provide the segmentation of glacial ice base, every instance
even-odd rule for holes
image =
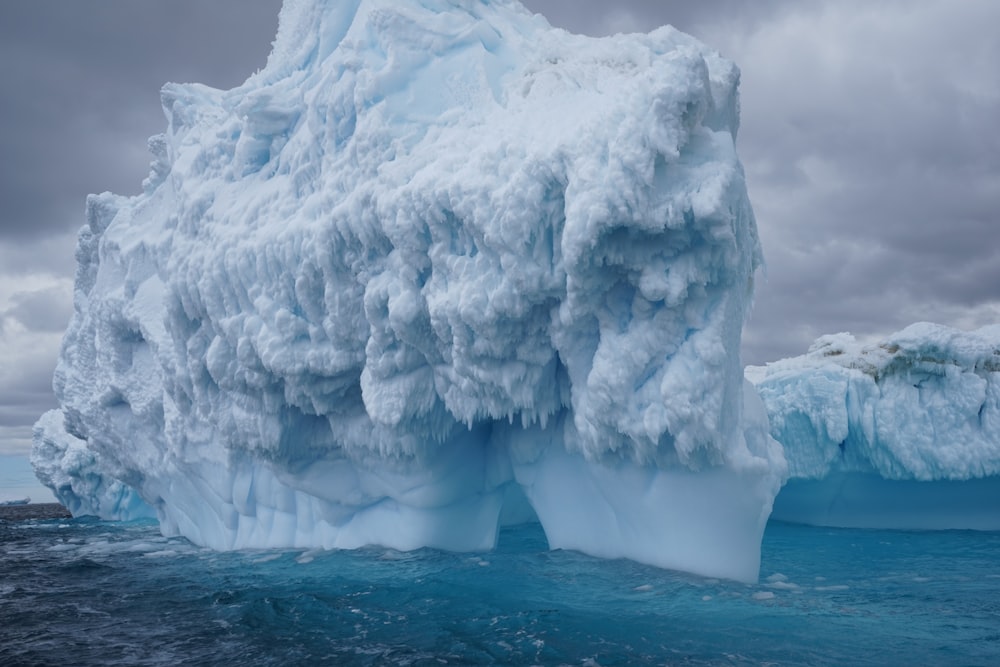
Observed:
[[[589,462],[580,457],[555,448],[536,464],[516,468],[517,475],[542,524],[550,547],[570,549],[605,558],[625,558],[670,569],[749,582],[756,581],[760,565],[759,546],[770,511],[774,490],[768,475],[717,468],[696,472],[681,468],[659,468],[623,462],[613,466]]]
[[[767,468],[739,471],[718,467],[699,472],[681,468],[659,468],[626,461],[590,461],[559,446],[538,448],[558,437],[558,428],[519,430],[504,426],[474,429],[438,449],[434,457],[417,467],[384,465],[371,469],[346,460],[320,460],[278,472],[268,463],[247,459],[221,464],[171,468],[169,475],[153,474],[142,482],[143,491],[159,498],[153,509],[132,489],[101,470],[98,457],[70,435],[58,432],[59,411],[50,411],[37,429],[49,449],[70,442],[62,458],[40,447],[35,458],[40,477],[76,516],[91,515],[117,520],[158,517],[164,535],[183,536],[200,545],[219,550],[286,548],[350,549],[376,544],[405,551],[425,547],[456,551],[487,551],[495,548],[500,525],[540,521],[551,548],[576,550],[604,558],[626,558],[665,568],[742,581],[755,581],[759,567],[759,546],[776,488],[775,478]]]
[[[825,526],[851,528],[913,530],[942,530],[946,529],[1000,531],[1000,475],[966,480],[934,480],[928,481],[887,479],[873,472],[834,472],[821,479],[790,479],[775,498],[772,516],[774,520]]]

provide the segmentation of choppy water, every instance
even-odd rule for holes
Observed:
[[[425,550],[410,553],[374,548],[351,552],[286,551],[217,553],[194,547],[182,539],[163,539],[153,524],[112,524],[88,520],[0,518],[0,664],[5,665],[464,665],[494,664],[593,665],[1000,665],[1000,533],[855,531],[771,524],[764,538],[761,583],[752,586],[675,574],[623,561],[604,561],[569,552],[549,552],[537,525],[503,531],[499,551],[478,556]]]

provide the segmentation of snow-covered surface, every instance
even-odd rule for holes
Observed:
[[[62,411],[50,410],[39,419],[34,428],[34,445],[31,462],[37,477],[74,516],[94,516],[104,519],[125,521],[144,518],[155,518],[156,514],[132,488],[117,479],[107,457],[103,458],[86,447],[86,442],[67,434],[64,429]]]
[[[85,440],[96,470],[124,481],[157,511],[163,529],[216,548],[287,546],[350,547],[374,543],[400,548],[488,549],[495,543],[498,517],[506,497],[528,498],[553,545],[719,576],[755,579],[762,529],[785,471],[780,449],[769,437],[759,401],[745,418],[739,340],[761,250],[736,151],[738,69],[692,38],[667,27],[648,34],[589,39],[557,30],[513,1],[287,0],[268,66],[233,91],[170,83],[162,91],[169,129],[149,142],[155,159],[141,195],[92,195],[79,241],[75,308],[55,378],[67,432],[40,428],[36,456],[43,471],[71,438]]]
[[[876,344],[862,345],[846,333],[820,337],[805,355],[746,370],[746,375],[757,387],[770,416],[771,435],[783,444],[792,480],[780,496],[775,508],[775,518],[827,517],[815,522],[878,527],[905,527],[1000,528],[1000,325],[967,332],[929,323],[916,323]],[[950,519],[931,521],[929,510],[916,500],[920,496],[937,499],[938,514],[946,513]],[[879,496],[900,506],[894,518],[879,508]],[[961,481],[979,480],[962,491]],[[981,521],[979,514],[992,515],[992,521]],[[886,518],[871,524],[882,513]],[[913,500],[899,504],[905,496]]]

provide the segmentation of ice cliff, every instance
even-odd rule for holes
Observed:
[[[512,0],[287,0],[268,65],[232,91],[169,83],[161,92],[168,130],[148,142],[155,160],[141,195],[92,195],[78,245],[75,308],[54,381],[62,412],[42,419],[36,434],[36,467],[55,472],[79,439],[93,456],[93,474],[123,483],[154,509],[163,530],[214,548],[391,546],[474,550],[494,547],[500,519],[537,514],[551,545],[716,576],[756,579],[761,534],[785,470],[780,448],[768,435],[764,409],[742,374],[738,346],[761,250],[734,143],[738,125],[737,68],[692,38],[666,26],[650,34],[593,39],[556,30]],[[91,486],[74,511],[101,495]]]
[[[966,528],[1000,530],[1000,325],[969,332],[918,322],[878,343],[864,346],[847,333],[820,337],[805,355],[746,370],[746,376],[757,386],[769,413],[772,436],[784,445],[791,478],[776,500],[774,518],[829,525],[901,528]]]

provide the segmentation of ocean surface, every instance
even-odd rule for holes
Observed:
[[[815,528],[772,522],[765,535],[760,583],[749,585],[684,575],[624,561],[604,561],[565,551],[549,551],[538,525],[503,530],[498,551],[476,555],[424,550],[406,553],[380,548],[335,552],[294,550],[218,553],[195,547],[182,538],[163,539],[153,523],[115,524],[86,519],[48,518],[54,505],[0,510],[0,665],[565,665],[1000,665],[1000,533],[870,531]]]

